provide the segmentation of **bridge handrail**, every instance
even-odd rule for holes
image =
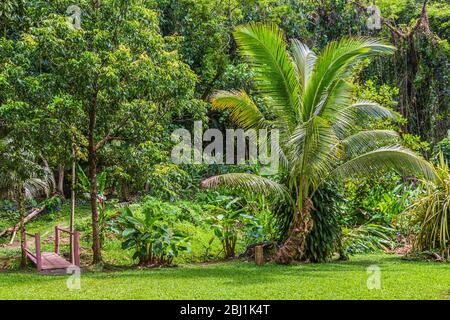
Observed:
[[[36,260],[36,266],[39,272],[42,268],[42,258],[41,245],[40,234],[38,233],[32,234],[25,232],[25,239],[24,247],[27,254]],[[31,237],[34,237],[35,245],[35,254],[33,254],[31,250],[28,248],[27,235]]]
[[[57,226],[55,226],[55,229],[59,229],[58,230],[69,234],[74,235],[77,231],[72,232],[68,229]]]
[[[73,243],[73,249],[71,247],[71,251],[73,250],[73,253],[71,255],[70,262],[76,266],[80,266],[80,256],[79,258],[80,252],[79,247],[80,233],[77,231],[71,232],[70,230],[56,226],[55,227],[55,250],[54,248],[55,253],[59,255],[60,243],[60,233],[61,231],[69,234],[71,239],[71,243]]]

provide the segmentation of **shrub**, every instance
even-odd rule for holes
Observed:
[[[439,163],[439,153],[443,152],[442,153],[444,157],[444,159],[447,163],[448,165],[450,162],[450,138],[445,138],[439,142],[435,147],[434,150],[434,154],[433,159],[434,157],[435,162]]]
[[[18,212],[16,204],[12,201],[6,200],[0,200],[0,231],[2,231],[2,229],[6,228],[16,223],[19,219],[19,212]]]
[[[175,221],[189,221],[195,225],[199,225],[203,222],[204,210],[201,204],[198,204],[188,201],[166,202],[154,197],[150,196],[145,196],[142,200],[141,208],[152,208],[157,207],[159,211],[164,211],[165,217],[166,220]]]
[[[363,253],[367,253],[390,249],[393,245],[393,241],[391,240],[394,229],[377,224],[370,223],[351,228],[344,227],[342,231],[343,233],[343,250],[351,254]]]
[[[346,182],[345,187],[347,198],[347,202],[348,212],[344,218],[346,225],[362,225],[369,222],[384,225],[391,225],[400,213],[402,213],[409,204],[409,199],[414,186],[408,183],[404,183],[398,175],[394,174],[384,174],[377,178],[351,179]]]
[[[189,239],[185,234],[169,225],[164,219],[164,211],[158,210],[158,208],[151,208],[147,207],[142,211],[142,215],[132,211],[127,206],[123,211],[118,220],[119,227],[123,238],[122,249],[134,249],[133,259],[139,259],[139,265],[145,266],[162,265],[168,265],[172,264],[173,258],[179,255],[179,251],[189,251]]]
[[[245,208],[239,202],[241,198],[234,198],[230,196],[224,196],[216,198],[216,203],[206,206],[207,210],[212,214],[210,221],[215,235],[222,243],[225,258],[230,258],[235,257],[235,253],[236,243],[240,234],[245,234],[251,238],[259,240],[261,239],[262,226],[258,223],[258,219],[251,215],[246,214]]]
[[[164,163],[162,164],[158,164],[154,166],[153,170],[150,174],[148,181],[150,194],[164,199],[173,201],[177,199],[181,196],[181,191],[186,189],[189,181],[189,175],[180,167],[174,164],[168,163]]]
[[[450,177],[449,168],[444,159],[443,152],[439,156],[440,160],[439,165],[436,169],[438,177],[437,181],[433,182],[429,181],[424,181],[422,185],[423,189],[419,197],[405,212],[408,215],[415,217],[414,224],[419,225],[419,231],[415,240],[414,245],[415,251],[428,251],[439,250],[450,259],[450,191]]]
[[[55,196],[50,198],[49,198],[41,202],[40,206],[46,206],[46,211],[47,213],[51,213],[56,211],[60,211],[63,201],[64,200],[57,196]]]

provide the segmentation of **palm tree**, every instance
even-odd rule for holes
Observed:
[[[249,62],[254,72],[257,93],[268,105],[270,114],[264,111],[243,91],[219,91],[212,96],[212,106],[217,109],[230,111],[231,120],[244,129],[279,129],[279,152],[281,160],[280,182],[248,173],[231,173],[208,178],[202,182],[203,187],[210,188],[225,186],[237,187],[256,192],[264,192],[293,203],[288,211],[290,223],[287,239],[278,252],[277,260],[281,263],[289,263],[294,259],[300,259],[303,255],[306,236],[312,228],[311,212],[313,208],[311,197],[323,181],[330,178],[343,178],[366,174],[386,169],[393,169],[402,174],[413,175],[419,174],[434,179],[433,168],[425,160],[398,144],[398,133],[388,130],[364,130],[360,128],[362,121],[384,118],[395,118],[395,114],[390,110],[370,101],[355,101],[354,86],[349,82],[355,61],[377,54],[394,52],[394,48],[376,39],[364,38],[347,38],[329,43],[318,56],[298,40],[292,40],[289,51],[278,26],[252,23],[237,28],[234,34],[241,56]]]
[[[33,198],[40,194],[45,193],[47,196],[54,185],[54,180],[53,175],[48,167],[41,167],[36,163],[34,154],[17,146],[7,138],[0,141],[0,163],[2,164],[0,168],[0,194],[9,198],[16,202],[18,206],[20,217],[21,249],[21,268],[25,268],[26,264],[25,239],[25,226],[24,222],[25,214],[25,200]]]

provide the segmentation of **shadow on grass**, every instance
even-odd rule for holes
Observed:
[[[302,278],[329,278],[331,279],[341,272],[349,273],[361,272],[365,272],[366,267],[374,262],[369,260],[350,263],[310,264],[300,264],[288,266],[269,264],[259,267],[251,263],[237,261],[208,265],[192,265],[183,267],[173,268],[134,269],[126,268],[118,272],[107,272],[109,278],[121,279],[119,278],[130,279],[136,278],[143,279],[147,277],[154,279],[163,281],[169,279],[187,280],[204,279],[218,279],[228,284],[239,285],[247,285],[263,283],[279,282],[281,277],[297,281]],[[100,279],[105,277],[105,273],[86,273],[87,276],[93,279]]]
[[[86,279],[98,280],[107,279],[121,279],[132,281],[145,281],[146,279],[154,281],[171,281],[175,280],[184,281],[194,281],[202,279],[208,279],[220,281],[222,284],[237,286],[246,286],[255,284],[279,282],[281,277],[298,281],[299,279],[312,277],[319,278],[331,276],[327,273],[333,271],[335,272],[340,269],[332,268],[326,270],[314,268],[314,265],[307,265],[283,266],[268,264],[262,267],[258,267],[249,263],[237,262],[226,263],[204,266],[193,266],[173,268],[163,268],[141,269],[121,268],[121,271],[105,272],[90,272],[82,273]],[[33,285],[45,282],[61,282],[61,276],[53,276],[39,275],[31,270],[24,272],[7,272],[0,274],[3,284],[8,286],[8,283]]]
[[[291,278],[296,281],[303,279],[323,279],[329,278],[331,282],[342,274],[357,273],[355,274],[365,273],[367,267],[374,264],[385,265],[390,269],[396,269],[403,270],[404,265],[419,264],[421,262],[403,260],[398,256],[370,256],[347,261],[336,261],[318,264],[296,264],[287,266],[270,263],[260,267],[251,262],[245,262],[237,260],[210,264],[196,264],[178,267],[162,268],[137,268],[133,266],[120,266],[106,265],[106,271],[94,271],[86,270],[82,271],[82,277],[93,280],[112,279],[147,280],[165,281],[178,280],[192,281],[203,279],[216,279],[225,284],[240,285],[244,286],[255,284],[280,282],[280,277],[287,281]],[[61,281],[61,276],[53,276],[39,275],[30,269],[26,272],[10,271],[0,273],[3,283],[7,285],[8,282],[21,283],[35,283]],[[14,279],[8,280],[9,276]]]

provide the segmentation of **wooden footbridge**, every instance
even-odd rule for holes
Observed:
[[[41,239],[39,233],[33,234],[25,233],[25,249],[27,258],[35,264],[38,272],[47,273],[51,273],[66,272],[67,268],[73,266],[80,267],[79,242],[80,235],[78,231],[72,232],[66,229],[55,226],[55,239],[54,252],[41,252]],[[72,239],[73,247],[73,252],[69,261],[64,258],[60,255],[60,238],[61,232],[68,233]],[[27,237],[34,237],[35,247],[35,252],[29,249],[28,244]]]

